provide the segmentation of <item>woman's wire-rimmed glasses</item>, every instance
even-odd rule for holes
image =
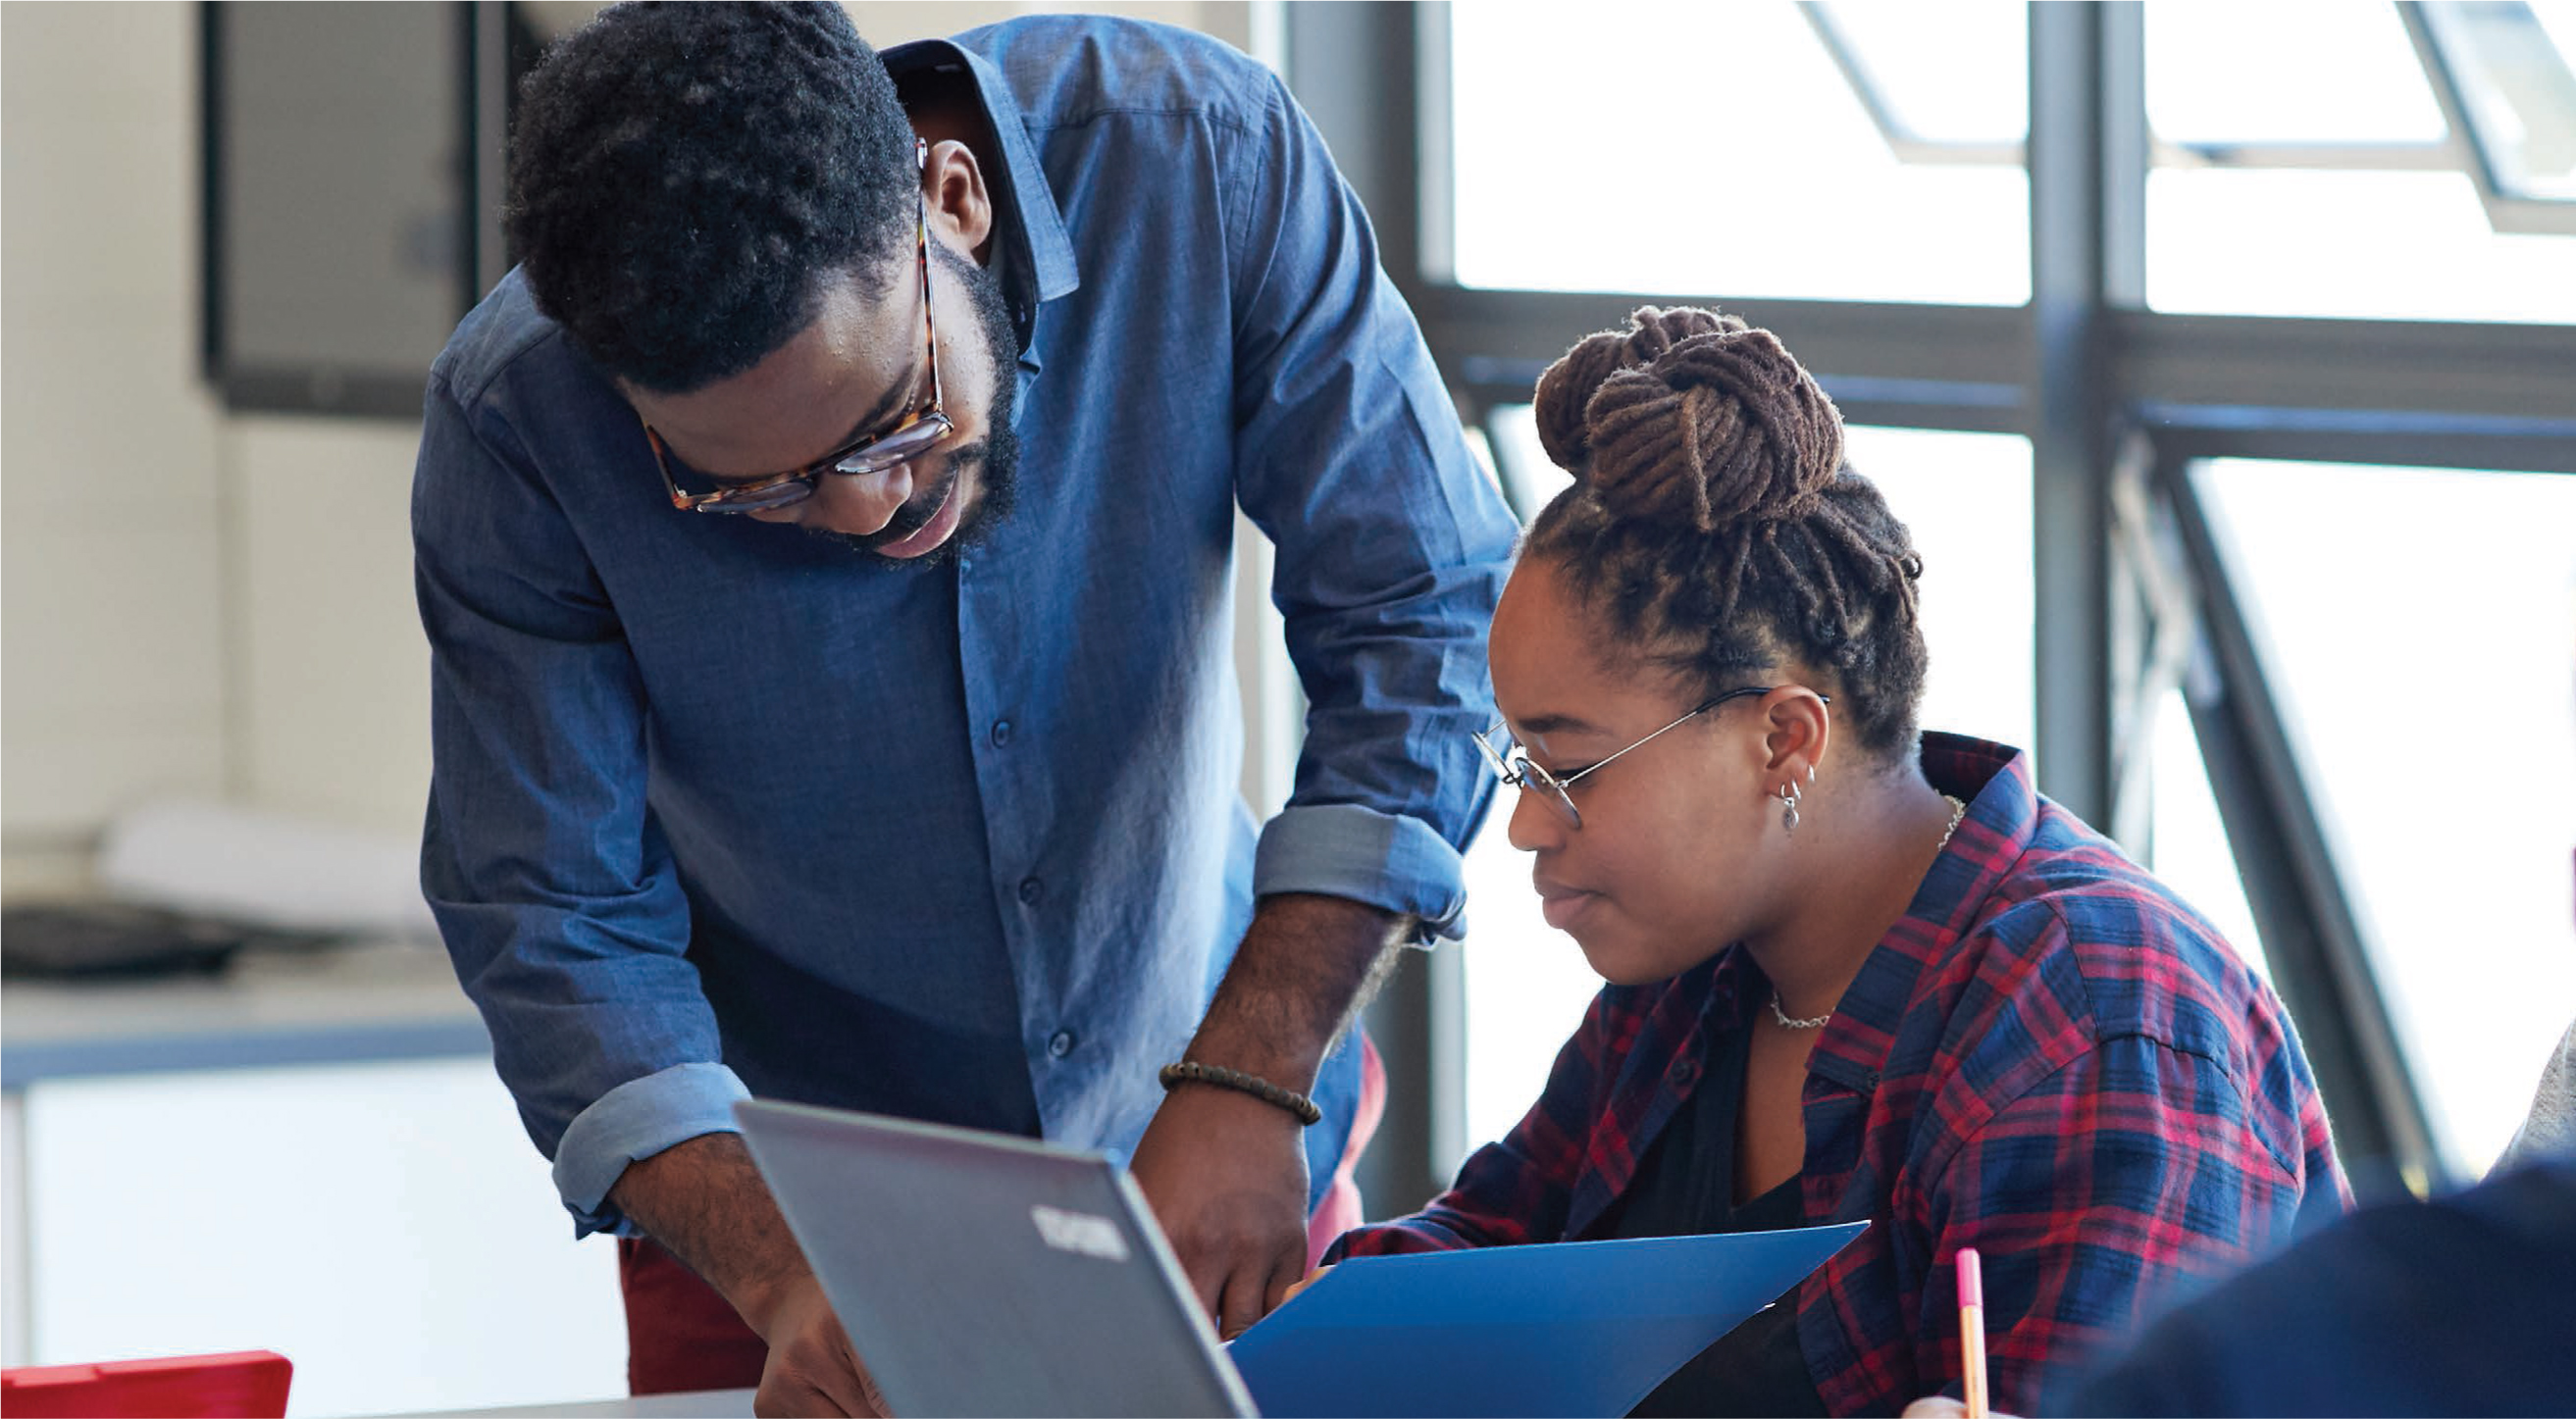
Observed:
[[[926,194],[917,192],[919,291],[923,310],[930,388],[928,402],[902,418],[894,427],[867,431],[849,443],[796,471],[734,483],[701,494],[680,491],[672,474],[667,446],[647,421],[643,428],[675,509],[713,513],[750,513],[790,506],[812,497],[823,475],[862,475],[884,471],[921,455],[953,433],[953,423],[945,413],[934,318],[931,311],[930,263],[927,238]],[[927,140],[916,139],[916,166],[926,170]]]
[[[1505,731],[1507,722],[1499,719],[1474,739],[1490,767],[1505,785],[1527,792],[1537,791],[1571,826],[1580,829],[1583,820],[1569,793],[1571,786],[1634,750],[1706,712],[1734,699],[1766,695],[1775,687],[1741,687],[1715,695],[1659,729],[1575,773],[1559,778],[1530,758],[1524,748],[1506,737],[1498,748],[1494,738]],[[1818,695],[1819,700],[1830,705],[1830,697]]]

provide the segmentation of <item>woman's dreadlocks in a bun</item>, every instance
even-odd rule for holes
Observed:
[[[1549,456],[1578,479],[1534,521],[1525,552],[1557,562],[1621,640],[1652,660],[1700,679],[1710,693],[1745,685],[1791,661],[1834,676],[1836,700],[1865,747],[1885,755],[1911,747],[1926,664],[1914,590],[1921,562],[1875,486],[1846,464],[1840,415],[1823,391],[1771,333],[1707,310],[1645,307],[1627,330],[1589,335],[1541,377],[1536,392],[1537,431]]]

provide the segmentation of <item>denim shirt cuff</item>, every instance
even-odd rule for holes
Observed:
[[[1463,866],[1460,851],[1423,821],[1347,803],[1288,807],[1264,826],[1254,861],[1255,897],[1292,892],[1336,896],[1416,917],[1423,924],[1416,945],[1430,946],[1435,938],[1458,939],[1464,932]]]
[[[642,1230],[606,1202],[607,1194],[630,1163],[652,1156],[689,1139],[711,1133],[738,1131],[731,1106],[751,1094],[731,1068],[715,1063],[690,1063],[670,1067],[617,1086],[578,1114],[562,1136],[554,1158],[553,1177],[564,1204],[575,1216],[577,1237],[604,1231],[620,1236],[639,1236]]]

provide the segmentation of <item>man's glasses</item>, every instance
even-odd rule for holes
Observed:
[[[952,434],[953,422],[945,415],[934,320],[931,311],[930,261],[927,242],[926,195],[917,192],[919,288],[924,317],[930,385],[929,400],[890,429],[869,432],[800,470],[728,485],[703,493],[682,492],[673,477],[667,447],[648,421],[643,427],[675,509],[714,513],[751,513],[795,505],[814,495],[820,478],[828,474],[859,475],[881,472],[916,458]],[[916,139],[916,165],[926,169],[927,141]]]
[[[1673,729],[1729,701],[1740,698],[1766,695],[1776,687],[1740,687],[1711,697],[1663,727],[1575,773],[1559,778],[1531,759],[1525,749],[1505,735],[1498,746],[1495,738],[1505,730],[1505,721],[1498,720],[1474,739],[1489,765],[1505,785],[1527,792],[1537,792],[1569,825],[1579,829],[1583,820],[1569,793],[1570,787],[1612,762]],[[1819,700],[1829,704],[1830,697],[1819,695]]]

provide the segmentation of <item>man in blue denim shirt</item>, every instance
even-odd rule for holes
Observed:
[[[1471,735],[1489,719],[1483,636],[1514,535],[1321,140],[1272,75],[1219,44],[1155,25],[1047,16],[874,55],[837,6],[617,8],[560,43],[522,97],[509,228],[524,263],[461,326],[432,371],[413,500],[419,601],[433,651],[436,758],[422,873],[461,978],[492,1028],[498,1066],[581,1229],[647,1235],[711,1284],[752,1329],[749,1374],[663,1369],[670,1382],[762,1383],[762,1407],[863,1409],[866,1383],[732,1130],[730,1105],[749,1091],[1125,1150],[1201,1295],[1229,1333],[1261,1315],[1306,1264],[1305,1222],[1349,1135],[1358,1061],[1331,1047],[1395,946],[1457,932],[1461,845],[1486,807]],[[1293,799],[1259,834],[1235,787],[1241,752],[1230,574],[1238,504],[1278,547],[1273,593],[1310,706]],[[667,1352],[713,1353],[655,1318],[695,1283],[624,1241],[637,1387]],[[1186,1057],[1318,1098],[1323,1124],[1226,1086],[1157,1087],[1157,1068]]]

